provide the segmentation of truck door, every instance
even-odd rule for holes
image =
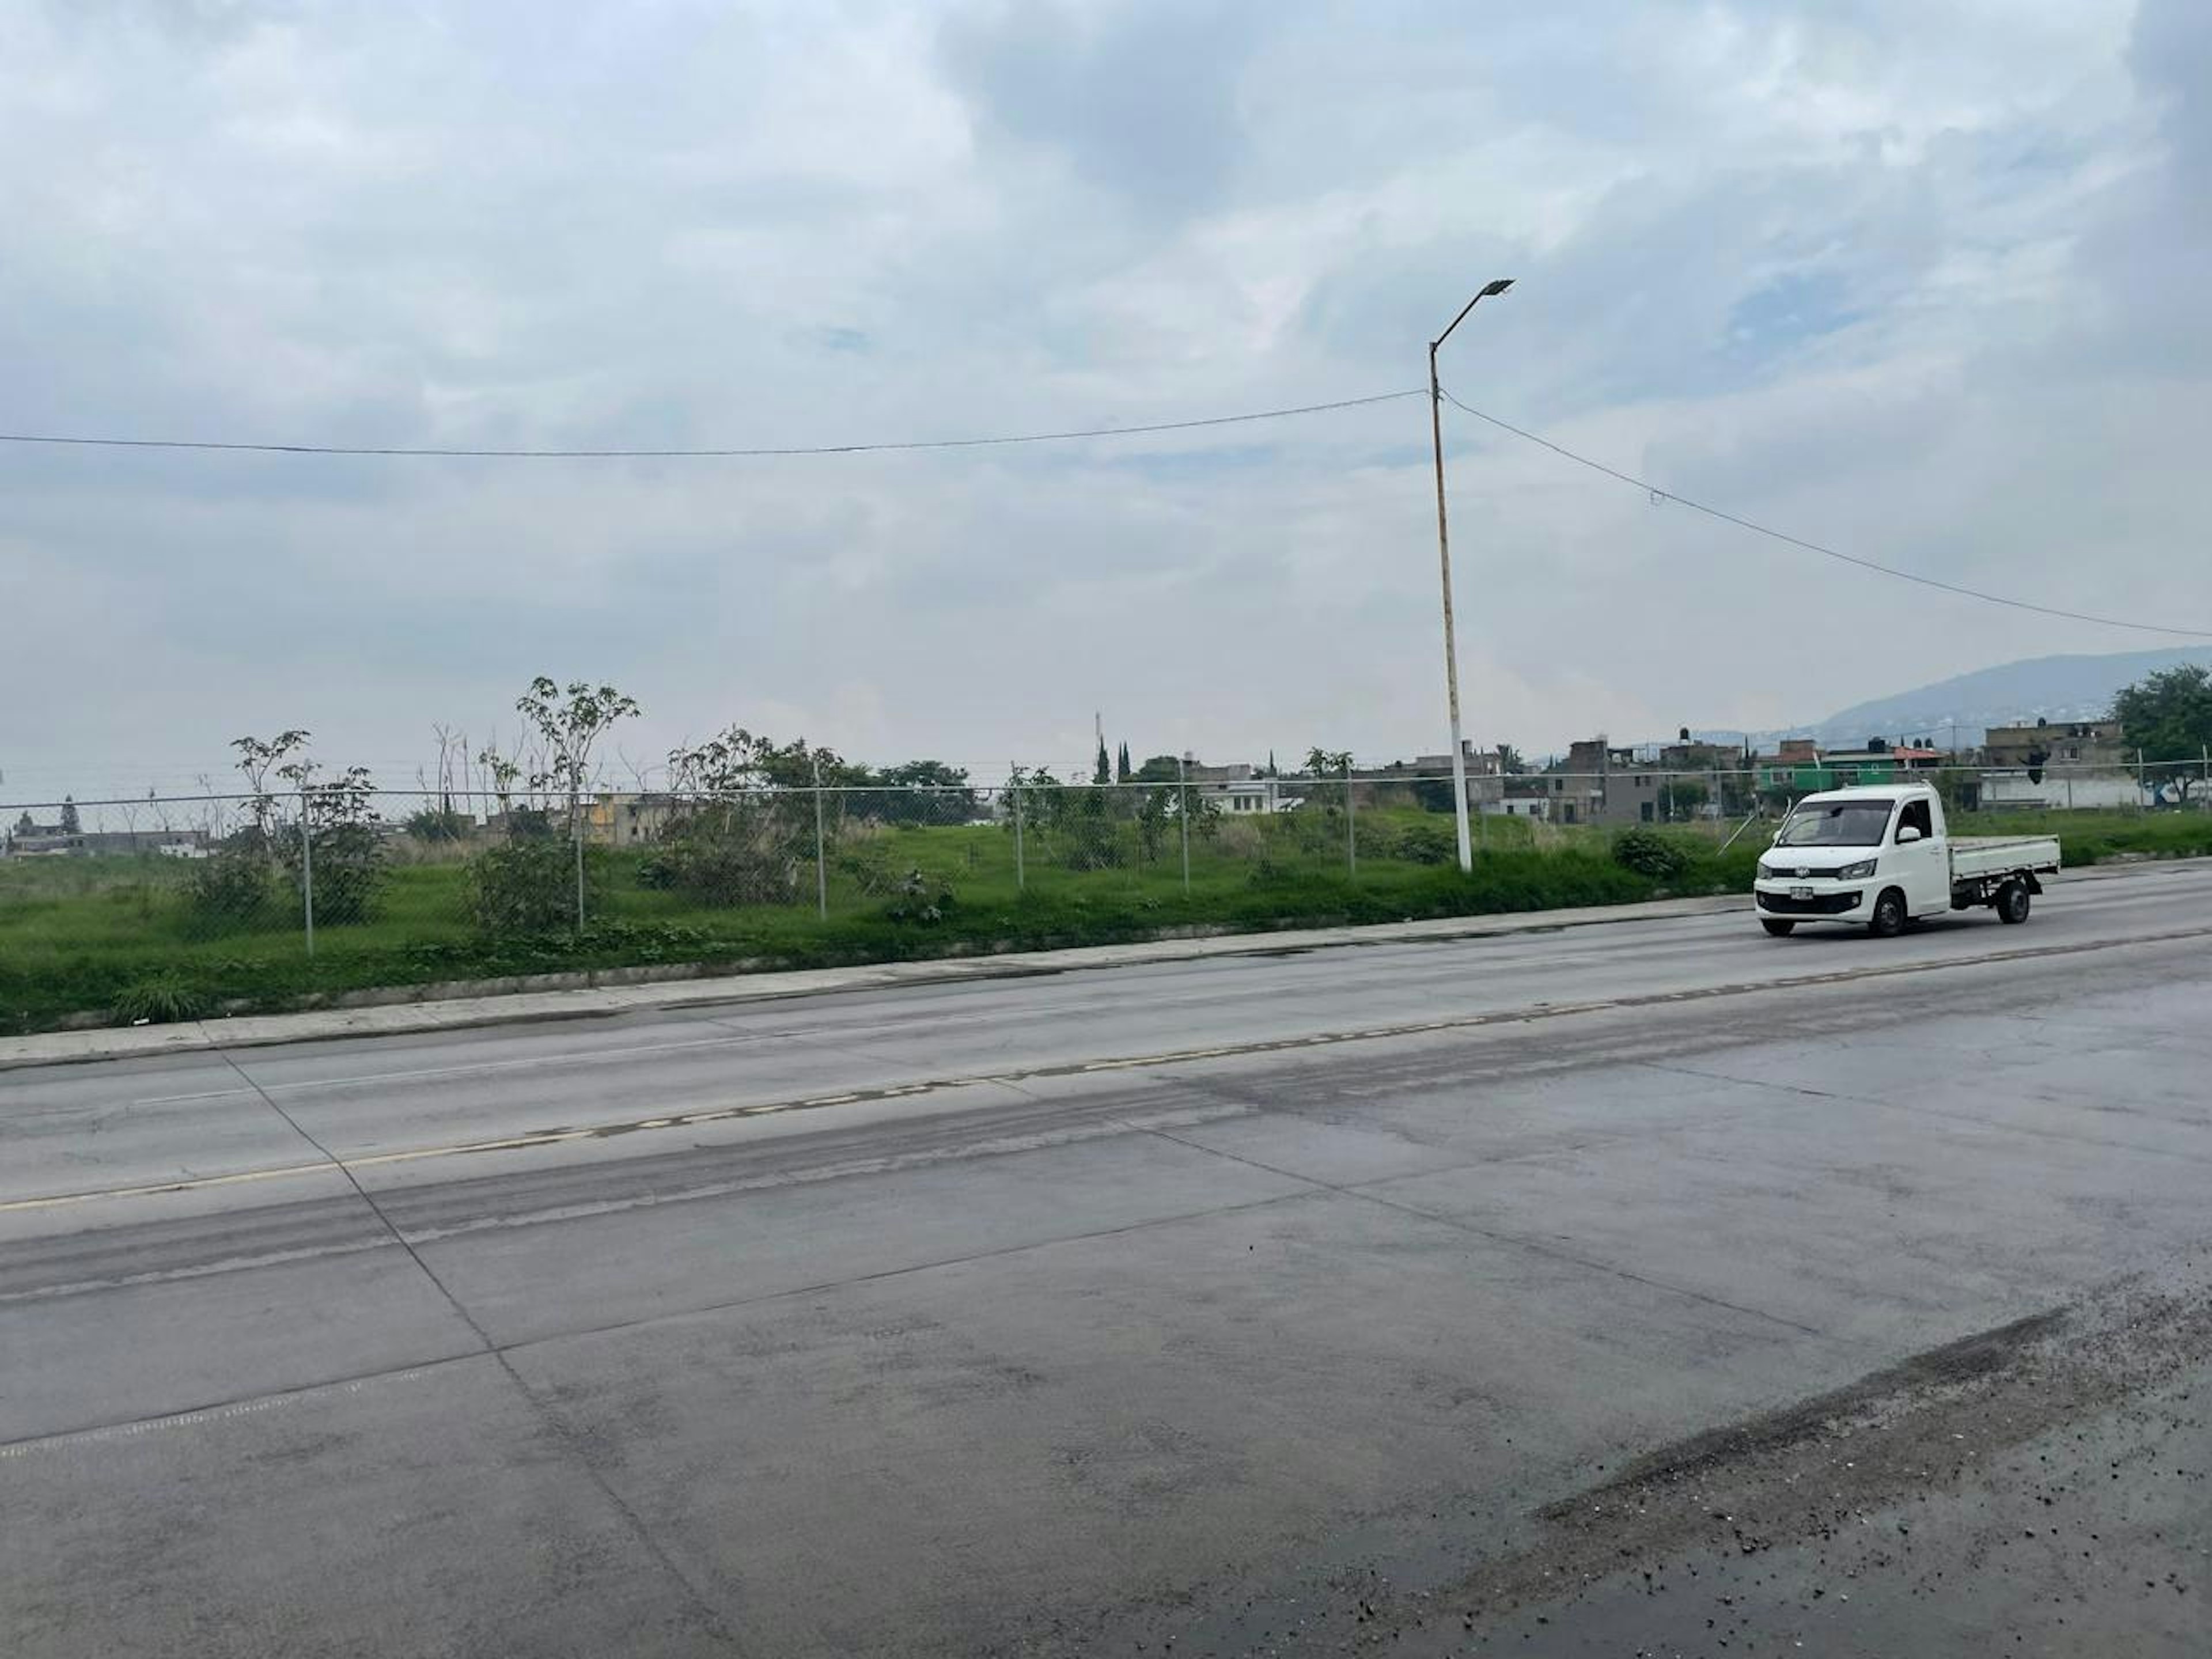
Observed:
[[[1893,827],[1893,846],[1883,861],[1905,894],[1909,914],[1917,916],[1948,912],[1950,906],[1949,858],[1947,842],[1937,835],[1930,800],[1924,797],[1903,802]]]

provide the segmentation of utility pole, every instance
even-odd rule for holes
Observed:
[[[1480,300],[1502,294],[1512,285],[1512,279],[1501,277],[1486,284],[1428,348],[1443,612],[1453,775],[1457,855],[1462,872],[1472,871],[1473,863],[1462,728],[1441,428],[1441,387],[1437,369],[1438,349]]]
[[[826,884],[826,854],[823,793],[818,753],[813,757],[813,785],[818,919],[825,922],[828,919]]]
[[[1181,851],[1182,885],[1187,898],[1190,890],[1189,838],[1189,817],[1190,810],[1186,766],[1190,757],[1187,754],[1177,760],[1179,793],[1178,817],[1181,838]]]

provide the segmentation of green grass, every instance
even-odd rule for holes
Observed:
[[[195,919],[185,896],[192,866],[165,859],[0,861],[0,1032],[31,1032],[90,1018],[157,1018],[304,1006],[351,990],[645,965],[696,963],[757,969],[826,966],[1139,940],[1182,929],[1250,931],[1614,904],[1665,896],[1745,890],[1763,837],[1749,834],[1723,856],[1707,835],[1677,831],[1690,862],[1680,877],[1658,884],[1614,865],[1601,832],[1534,830],[1526,823],[1489,823],[1475,872],[1462,876],[1449,858],[1449,818],[1413,811],[1361,811],[1358,873],[1346,872],[1340,820],[1324,834],[1284,821],[1226,823],[1216,837],[1193,836],[1189,891],[1172,831],[1156,862],[1136,863],[1134,831],[1121,827],[1122,865],[1089,872],[1063,868],[1051,836],[1027,836],[1026,889],[1017,886],[1012,836],[994,826],[888,829],[848,835],[838,852],[864,848],[887,871],[921,868],[956,897],[939,923],[890,921],[888,895],[865,895],[833,853],[828,921],[817,918],[811,860],[792,903],[715,908],[636,884],[640,853],[607,853],[603,898],[582,933],[485,939],[472,924],[465,868],[458,862],[398,864],[374,922],[319,928],[312,958],[288,904],[258,928],[211,929]],[[2212,814],[1962,815],[1961,834],[2061,833],[2070,865],[2132,854],[2212,854]]]
[[[1958,815],[1951,823],[1954,832],[1962,836],[2057,835],[2065,864],[2082,867],[2130,855],[2171,858],[2212,855],[2212,811],[2170,810],[2141,812],[2114,810],[2065,813],[1979,813]]]

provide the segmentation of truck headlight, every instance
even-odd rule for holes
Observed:
[[[1864,880],[1875,877],[1878,864],[1878,859],[1869,859],[1844,867],[1837,872],[1837,879],[1843,881]]]

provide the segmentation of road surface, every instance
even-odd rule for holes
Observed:
[[[11,1655],[759,1655],[2197,1652],[2212,1622],[2212,868],[2179,865],[2063,880],[2021,929],[1976,916],[1881,943],[1844,933],[1767,940],[1746,914],[1252,957],[490,1030],[0,1073],[0,1648]]]

